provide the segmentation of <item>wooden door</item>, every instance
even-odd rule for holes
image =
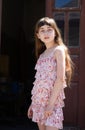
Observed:
[[[75,64],[75,68],[74,75],[72,81],[70,89],[69,87],[65,89],[66,98],[65,100],[64,117],[64,124],[71,125],[78,125],[78,120],[79,98],[79,81],[80,65],[79,67],[80,61],[80,37],[79,33],[80,27],[80,4],[79,0],[62,0],[64,1],[56,0],[46,0],[46,16],[49,16],[54,18],[59,27],[61,31],[62,36],[64,40],[64,42],[68,47],[69,48],[72,59]]]

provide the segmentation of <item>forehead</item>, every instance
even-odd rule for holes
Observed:
[[[40,27],[38,28],[41,29],[53,28],[49,25],[44,25]]]

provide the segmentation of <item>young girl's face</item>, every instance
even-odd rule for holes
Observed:
[[[38,32],[37,35],[40,40],[46,44],[49,43],[53,43],[54,41],[55,35],[55,31],[51,26],[47,25],[44,25],[40,27]]]

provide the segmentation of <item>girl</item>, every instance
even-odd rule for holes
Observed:
[[[32,102],[28,110],[28,117],[33,119],[31,120],[38,123],[39,130],[58,130],[63,128],[63,113],[62,109],[64,106],[64,101],[65,97],[64,92],[64,88],[70,83],[72,72],[72,62],[67,48],[64,44],[58,27],[57,26],[55,21],[51,18],[45,17],[46,18],[41,18],[37,23],[35,29],[35,45],[37,61],[35,68],[36,71],[34,85],[32,91],[32,98],[31,96]]]

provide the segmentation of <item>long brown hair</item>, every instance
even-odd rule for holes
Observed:
[[[44,25],[48,25],[52,27],[55,31],[55,40],[54,38],[55,44],[60,46],[61,44],[64,48],[65,52],[66,68],[66,79],[68,86],[70,83],[73,72],[73,67],[74,69],[73,65],[74,66],[70,56],[69,51],[67,47],[63,42],[61,35],[60,30],[57,25],[54,19],[53,18],[45,17],[43,18],[42,18],[39,20],[38,21],[36,24],[35,29],[35,53],[37,60],[39,57],[39,56],[46,48],[43,42],[39,39],[38,40],[37,34],[39,30],[40,27]]]

